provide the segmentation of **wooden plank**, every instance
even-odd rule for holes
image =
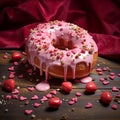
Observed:
[[[95,79],[94,80],[94,81],[98,87],[97,91],[93,94],[86,94],[85,91],[85,84],[79,83],[75,83],[73,80],[73,89],[71,93],[70,94],[66,94],[62,93],[59,89],[61,89],[61,84],[63,80],[55,78],[53,78],[49,79],[49,81],[51,88],[50,90],[43,92],[39,92],[36,90],[32,91],[32,92],[28,91],[27,87],[30,86],[34,86],[39,82],[43,80],[44,80],[44,76],[39,76],[39,70],[37,69],[34,74],[31,74],[26,72],[27,70],[33,68],[29,65],[25,65],[21,63],[17,66],[15,66],[15,75],[16,85],[17,89],[19,86],[19,91],[18,98],[17,100],[12,98],[11,100],[5,100],[6,95],[12,95],[12,93],[9,93],[3,90],[1,85],[0,88],[0,114],[1,120],[13,119],[16,120],[24,120],[33,119],[31,115],[25,115],[24,112],[27,109],[32,109],[35,116],[34,120],[56,120],[54,119],[61,120],[85,120],[89,119],[91,120],[95,119],[100,120],[119,120],[120,118],[120,106],[119,102],[114,101],[115,97],[119,92],[112,92],[112,87],[115,86],[120,89],[120,77],[117,76],[118,73],[120,73],[120,64],[99,57],[96,65],[90,76]],[[33,104],[36,102],[40,103],[40,99],[51,91],[53,90],[58,90],[57,92],[58,93],[54,96],[57,96],[61,98],[63,102],[61,106],[58,110],[51,110],[48,106],[48,100],[40,105],[38,108],[33,107]],[[9,67],[13,66],[13,62],[10,61],[11,57],[11,54],[14,50],[13,51],[9,50],[1,50],[0,53],[0,82],[2,82],[5,80],[1,77],[6,76],[6,78],[8,78],[10,71],[8,71],[8,67]],[[100,95],[103,91],[109,91],[113,94],[113,99],[109,106],[105,106],[100,103],[99,101]],[[110,78],[106,79],[110,82],[108,85],[104,85],[98,80],[102,77],[109,77],[110,72],[114,72],[116,76],[114,80],[108,79]],[[99,76],[95,69],[99,66],[101,68],[105,67],[109,67],[111,71],[106,71],[102,72],[105,74]],[[82,96],[78,97],[77,96],[78,100],[75,104],[71,105],[68,105],[68,101],[69,101],[74,97],[76,97],[76,92],[78,92],[82,93]],[[28,97],[27,98],[28,102],[29,101],[28,105],[25,105],[26,99],[25,101],[21,101],[19,100],[20,96]],[[85,106],[88,102],[91,102],[93,106],[92,108],[86,109]],[[110,107],[114,104],[118,105],[118,110],[114,110]],[[31,100],[31,97],[35,95],[36,95],[40,98],[37,100]],[[9,57],[9,59],[3,59],[3,57],[5,53],[7,53]],[[25,75],[24,76],[24,78],[20,79],[17,76],[21,74]],[[120,102],[120,99],[116,100]]]

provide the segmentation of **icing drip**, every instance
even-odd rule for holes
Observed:
[[[42,75],[43,64],[45,64],[45,72],[46,80],[48,79],[49,69],[50,66],[55,65],[61,66],[61,64],[64,68],[64,79],[66,82],[68,67],[70,66],[72,70],[73,78],[74,80],[76,77],[75,72],[77,63],[84,62],[85,62],[86,65],[89,66],[91,72],[91,65],[93,61],[93,57],[94,53],[98,51],[98,50],[97,46],[92,38],[87,32],[87,31],[81,28],[76,25],[69,23],[68,23],[61,21],[52,21],[54,22],[43,23],[45,24],[40,24],[35,28],[33,29],[28,38],[27,43],[26,42],[30,55],[30,56],[29,62],[34,66],[34,60],[35,56],[37,56],[40,62],[39,69],[40,67],[40,75]]]

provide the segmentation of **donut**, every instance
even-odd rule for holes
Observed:
[[[65,82],[67,79],[71,79],[82,78],[89,75],[91,72],[96,63],[98,55],[98,48],[95,42],[90,34],[84,29],[72,23],[69,23],[64,21],[60,21],[56,20],[57,21],[50,21],[46,23],[38,24],[35,28],[31,30],[29,35],[27,39],[26,40],[26,51],[28,58],[29,63],[35,67],[39,68],[40,70],[40,75],[42,75],[44,71],[45,73],[45,79],[48,80],[49,75],[50,75],[56,78],[62,78]]]

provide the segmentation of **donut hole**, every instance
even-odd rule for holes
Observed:
[[[57,48],[61,50],[65,50],[69,49],[69,50],[74,48],[74,45],[72,41],[70,40],[65,39],[61,38],[59,38],[56,40],[51,41],[53,42],[53,46],[56,48]]]

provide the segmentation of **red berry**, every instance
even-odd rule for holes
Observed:
[[[4,81],[3,86],[5,90],[12,91],[15,87],[15,81],[12,79],[8,79]]]
[[[103,91],[101,95],[100,96],[100,100],[102,103],[109,104],[112,100],[112,94],[110,92],[106,91],[104,93]]]
[[[21,59],[22,58],[22,54],[20,52],[16,51],[17,52],[13,52],[12,56],[12,60],[15,61],[17,61]]]
[[[97,89],[97,87],[95,83],[91,81],[92,82],[88,82],[86,85],[86,92],[92,93],[96,91]]]
[[[60,107],[61,103],[62,105],[62,100],[58,97],[53,97],[55,98],[51,98],[49,101],[49,107],[51,108],[55,108],[55,109]]]
[[[62,85],[62,90],[67,93],[69,93],[72,89],[72,83],[70,82],[63,82]]]

